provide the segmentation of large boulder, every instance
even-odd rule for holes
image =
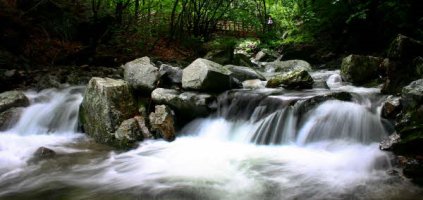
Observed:
[[[341,66],[341,75],[344,80],[351,82],[355,84],[364,84],[369,82],[377,78],[378,74],[378,70],[384,59],[380,58],[371,56],[350,55],[343,59]]]
[[[396,94],[401,93],[402,88],[407,85],[411,82],[415,80],[423,77],[423,61],[422,57],[423,53],[423,42],[402,35],[398,35],[393,42],[392,42],[387,54],[388,59],[386,59],[383,66],[386,72],[386,80],[382,89],[382,92],[388,94]]]
[[[283,74],[276,75],[267,82],[266,87],[271,88],[281,87],[281,86],[287,89],[308,89],[313,87],[314,80],[306,70],[295,70],[290,72]]]
[[[389,58],[397,60],[409,60],[414,58],[418,56],[422,56],[423,54],[423,42],[419,41],[403,35],[399,34],[393,41],[390,46],[387,54],[388,58]]]
[[[310,71],[312,70],[311,66],[307,61],[301,60],[288,60],[284,61],[277,61],[271,62],[266,64],[265,67],[266,72],[280,72],[284,73],[289,72],[295,70],[301,70]]]
[[[149,118],[151,126],[152,126],[152,130],[156,131],[161,137],[168,141],[172,141],[176,138],[175,134],[174,121],[174,116],[173,112],[168,106],[164,105],[156,105],[155,108],[155,112],[151,113],[150,112]]]
[[[169,105],[176,113],[178,117],[182,118],[186,118],[187,120],[199,117],[203,117],[208,115],[214,110],[212,105],[215,101],[215,97],[209,94],[194,92],[184,92],[182,93],[176,90],[171,89],[157,88],[152,92],[151,97],[153,101],[157,104],[162,104]]]
[[[259,73],[255,70],[251,68],[242,66],[228,65],[225,66],[225,68],[229,69],[232,73],[231,75],[235,78],[242,82],[242,81],[254,79],[266,80],[264,76]]]
[[[196,60],[183,70],[182,81],[182,87],[185,89],[189,89],[207,91],[222,91],[233,88],[238,87],[238,86],[231,76],[231,71],[219,64],[205,59],[200,58]]]
[[[28,99],[23,92],[19,91],[7,91],[9,92],[4,92],[0,94],[0,113],[14,107],[25,107],[29,105],[29,101]]]
[[[152,63],[148,57],[144,57],[137,59],[127,63],[123,66],[124,70],[124,80],[128,82],[131,87],[137,90],[146,91],[150,91],[154,90],[159,79],[159,69]]]
[[[137,114],[137,107],[131,92],[129,86],[125,81],[106,78],[100,78],[94,77],[89,82],[85,92],[83,100],[80,107],[80,122],[85,132],[90,136],[94,138],[97,142],[114,146],[121,147],[120,139],[114,134],[124,120],[131,118]]]

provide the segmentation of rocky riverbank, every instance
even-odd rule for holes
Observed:
[[[28,72],[9,70],[2,72],[1,81],[8,84],[2,84],[2,91],[14,88],[24,89],[33,88],[40,90],[45,88],[62,87],[64,83],[75,85],[87,85],[79,113],[80,125],[83,131],[98,142],[122,149],[132,148],[140,141],[147,139],[162,138],[168,141],[174,140],[178,129],[193,119],[207,116],[219,110],[218,100],[219,94],[230,91],[245,93],[250,92],[258,94],[263,93],[283,93],[293,90],[302,90],[312,88],[331,88],[325,82],[321,82],[310,75],[314,68],[305,60],[280,60],[281,56],[275,55],[267,55],[266,51],[261,51],[256,55],[234,56],[244,59],[216,58],[209,54],[207,59],[200,58],[185,66],[174,66],[158,62],[152,62],[150,58],[144,57],[129,62],[118,68],[104,68],[84,66],[76,67],[68,67]],[[404,174],[420,184],[422,180],[422,166],[423,88],[423,69],[421,64],[423,48],[422,42],[400,35],[393,42],[385,58],[362,55],[350,55],[344,58],[340,67],[342,79],[360,86],[380,86],[383,93],[389,94],[382,109],[382,116],[391,121],[395,128],[390,138],[381,143],[381,149],[392,151],[399,156],[399,164],[404,170]],[[0,105],[0,118],[4,119],[0,127],[10,127],[12,119],[19,115],[19,110],[28,105],[28,101],[22,92],[1,92]],[[319,94],[307,99],[302,112],[306,113],[315,105],[329,99],[351,100],[347,95],[329,94]],[[236,101],[237,95],[229,95],[228,101]],[[291,103],[304,99],[290,99]]]

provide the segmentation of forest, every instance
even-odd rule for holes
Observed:
[[[63,65],[76,64],[113,65],[145,55],[172,60],[189,60],[205,54],[211,48],[226,46],[233,46],[243,41],[250,40],[259,47],[271,48],[285,54],[319,52],[315,62],[325,62],[325,56],[353,53],[367,53],[375,55],[383,54],[394,37],[400,33],[416,39],[423,39],[421,5],[415,0],[247,0],[240,1],[234,0],[88,0],[1,0],[0,5],[0,47],[1,55],[0,66],[5,67],[16,67],[20,68],[39,65]],[[268,25],[269,16],[273,23]]]
[[[136,200],[143,199],[166,200],[217,200],[388,199],[421,199],[423,194],[423,4],[418,0],[0,0],[0,200],[43,200],[47,199],[80,200]]]

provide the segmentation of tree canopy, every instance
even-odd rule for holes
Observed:
[[[150,53],[159,44],[168,46],[176,41],[178,45],[192,45],[210,40],[223,34],[217,32],[221,29],[225,29],[227,35],[231,30],[249,32],[245,34],[232,33],[239,37],[255,37],[273,47],[285,44],[324,44],[335,51],[381,51],[397,33],[402,33],[419,39],[423,37],[422,27],[423,23],[422,6],[415,0],[268,0],[75,0],[6,0],[0,2],[0,20],[6,22],[0,25],[1,39],[1,49],[28,59],[38,58],[39,63],[54,63],[71,56],[81,59],[86,55],[95,54],[123,54],[136,56]],[[268,25],[269,17],[273,23]],[[237,25],[238,29],[229,28]]]

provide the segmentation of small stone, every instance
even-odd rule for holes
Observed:
[[[53,158],[56,154],[56,152],[46,147],[39,147],[34,153],[34,159],[38,160],[47,159]]]
[[[169,141],[173,141],[175,138],[174,118],[172,113],[173,113],[171,109],[165,105],[158,105],[156,106],[155,107],[155,112],[151,113],[149,117],[151,126],[153,130],[157,131],[165,140]]]

